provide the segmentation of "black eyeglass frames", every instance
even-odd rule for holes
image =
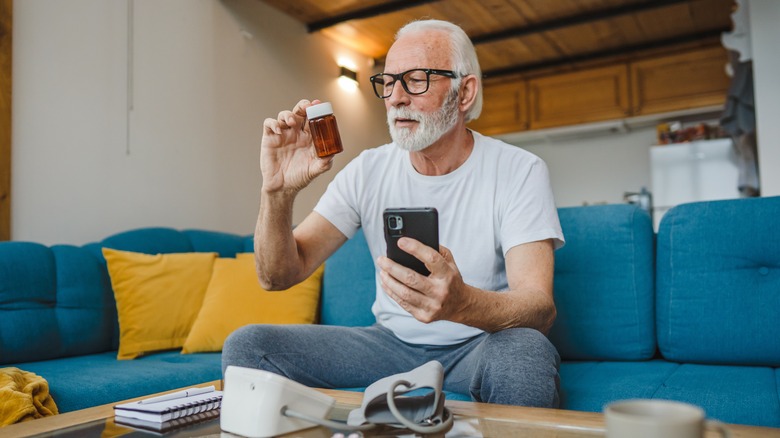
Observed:
[[[384,99],[389,97],[392,93],[396,80],[400,82],[406,92],[411,95],[417,95],[422,94],[428,91],[430,84],[430,75],[438,75],[454,79],[458,78],[458,74],[449,70],[425,69],[413,69],[400,73],[394,74],[386,73],[382,73],[371,76],[369,79],[373,86],[374,91],[377,97]]]

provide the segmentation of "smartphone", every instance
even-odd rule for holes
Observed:
[[[384,210],[383,215],[385,240],[387,245],[387,257],[394,261],[423,275],[428,276],[430,272],[421,261],[410,254],[398,248],[397,242],[402,237],[409,237],[415,239],[439,252],[438,213],[434,207],[419,207],[417,208],[389,208]]]

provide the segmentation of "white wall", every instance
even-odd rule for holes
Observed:
[[[780,116],[780,56],[777,48],[780,43],[780,3],[776,0],[750,0],[749,5],[751,37],[754,72],[755,100],[757,123],[758,149],[761,191],[762,196],[780,196],[780,124],[778,120]]]
[[[560,207],[605,203],[622,203],[624,192],[638,192],[642,187],[651,188],[649,147],[657,142],[655,128],[651,126],[632,129],[627,132],[613,132],[605,131],[589,135],[572,136],[566,139],[541,140],[535,141],[526,138],[522,141],[513,141],[512,136],[506,136],[507,140],[542,158],[548,166],[556,204]]]
[[[128,113],[128,5],[127,1],[82,0],[21,0],[14,3],[14,50],[12,182],[12,239],[48,243],[84,243],[135,227],[152,226],[207,229],[250,234],[254,228],[261,182],[259,170],[259,148],[262,120],[292,106],[301,98],[330,100],[335,107],[346,149],[330,172],[300,194],[293,215],[297,223],[309,212],[336,171],[365,148],[388,142],[383,106],[368,87],[368,59],[341,48],[318,34],[307,34],[303,25],[257,0],[133,0],[132,111]],[[358,93],[347,93],[336,85],[337,58],[346,55],[357,64],[362,85]]]

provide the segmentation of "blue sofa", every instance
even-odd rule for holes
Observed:
[[[780,197],[694,203],[678,206],[667,213],[656,236],[648,214],[631,205],[618,205],[560,208],[559,213],[567,244],[556,253],[555,290],[558,318],[549,336],[563,359],[560,371],[563,409],[601,411],[608,401],[630,398],[659,398],[679,400],[703,406],[709,417],[732,423],[780,427],[780,226]],[[150,228],[125,232],[82,247],[63,245],[49,247],[29,242],[0,242],[0,366],[14,366],[46,377],[60,410],[66,412],[220,378],[220,355],[163,352],[128,361],[117,361],[118,323],[110,283],[100,249],[106,247],[150,253],[215,251],[226,257],[252,249],[252,237],[205,231]],[[321,299],[320,324],[358,326],[375,323],[370,310],[374,292],[373,263],[360,232],[326,262]],[[463,394],[449,394],[449,398],[468,399]]]

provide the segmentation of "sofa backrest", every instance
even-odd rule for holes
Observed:
[[[780,226],[780,197],[685,204],[666,213],[659,230],[656,256],[650,216],[633,205],[616,205],[562,208],[558,211],[567,244],[555,253],[555,294],[558,316],[549,336],[565,360],[639,360],[654,357],[657,333],[659,350],[666,359],[684,362],[780,365]],[[99,242],[79,247],[67,245],[46,246],[28,242],[0,242],[0,365],[117,350],[118,342],[116,308],[101,247],[148,253],[216,252],[225,257],[253,250],[252,237],[208,231],[147,228],[116,234]],[[370,309],[375,297],[375,268],[361,231],[328,259],[323,280],[321,324],[363,326],[375,323]]]
[[[555,296],[559,316],[549,336],[565,360],[596,360],[601,359],[638,360],[651,358],[656,351],[654,315],[654,248],[652,222],[646,212],[633,205],[610,205],[558,209],[567,245],[556,252],[555,279]],[[321,323],[330,325],[365,326],[376,322],[370,309],[375,297],[375,267],[367,247],[363,233],[359,232],[327,260],[323,282]]]
[[[95,244],[86,245],[102,260],[101,248],[104,247],[126,251],[139,252],[149,254],[160,254],[190,252],[216,252],[222,257],[231,257],[240,252],[252,252],[251,236],[242,236],[228,233],[200,230],[185,230],[181,231],[170,228],[158,227],[154,228],[144,228],[123,232],[110,236]]]
[[[653,228],[649,214],[632,204],[559,208],[559,216],[566,244],[555,253],[554,293],[558,316],[549,336],[564,360],[638,360],[651,358],[656,350],[654,316]]]
[[[149,254],[187,252],[216,252],[225,257],[235,256],[237,252],[251,251],[251,237],[209,231],[193,230],[178,231],[170,228],[142,228],[113,235],[100,242],[79,247],[67,245],[46,246],[28,242],[0,242],[0,364],[16,363],[112,351],[118,348],[118,324],[114,297],[101,248],[106,247]]]
[[[116,308],[108,276],[104,266],[86,249],[73,246],[60,245],[49,247],[31,242],[2,242],[0,246],[0,364],[16,363],[99,352],[109,350],[116,325]]]
[[[376,290],[375,275],[375,266],[369,251],[362,228],[326,261],[322,287],[320,323],[327,325],[354,326],[368,326],[375,323],[375,317],[371,311],[371,307],[375,299]]]
[[[742,364],[780,366],[780,197],[771,197],[694,203],[677,206],[666,213],[659,226],[657,257],[657,282],[658,336],[659,348],[664,357],[674,361],[719,364]]]

